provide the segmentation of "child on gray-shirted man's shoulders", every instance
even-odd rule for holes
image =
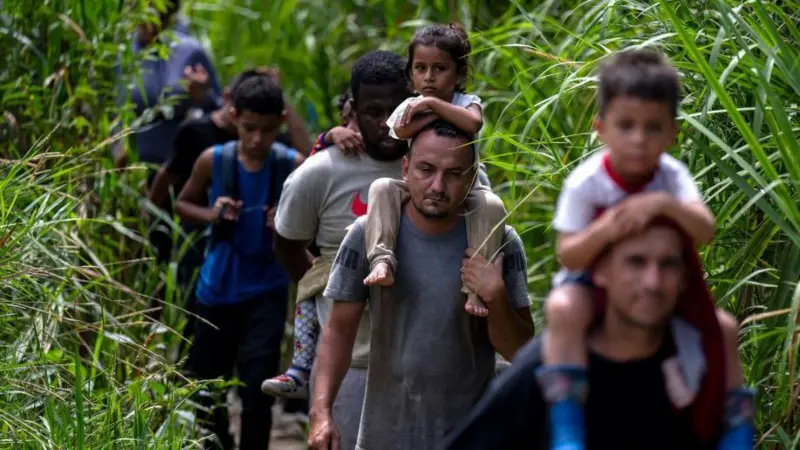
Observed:
[[[442,25],[434,24],[417,31],[409,47],[409,57],[406,69],[407,75],[419,95],[408,99],[399,105],[387,121],[392,137],[409,141],[422,129],[437,119],[442,118],[470,135],[476,135],[483,124],[481,100],[477,96],[465,93],[464,87],[468,74],[468,56],[471,50],[466,31],[458,24]],[[408,188],[403,180],[382,178],[375,181],[370,188],[366,230],[367,254],[371,272],[364,280],[364,284],[390,286],[394,283],[394,273],[397,263],[394,253],[402,207],[409,199]],[[502,243],[506,213],[502,200],[478,179],[466,199],[468,241],[471,248],[478,249],[478,253],[489,261],[494,257]],[[461,291],[468,294],[465,306],[466,311],[477,316],[486,316],[490,311],[477,295],[464,286]],[[479,164],[476,151],[475,165]]]

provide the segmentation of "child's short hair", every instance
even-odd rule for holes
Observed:
[[[269,74],[268,70],[262,67],[255,67],[243,71],[236,75],[229,85],[229,89],[231,93],[242,83],[248,79],[259,76],[268,76]]]
[[[420,45],[425,46],[433,46],[450,54],[456,65],[457,72],[463,76],[463,80],[466,81],[469,71],[468,66],[468,56],[471,52],[471,46],[469,42],[467,34],[463,27],[458,23],[453,22],[448,25],[437,24],[429,25],[415,32],[411,43],[408,48],[408,59],[406,65],[406,76],[411,79],[411,72],[414,56],[415,48]],[[459,83],[454,91],[463,93],[465,87],[463,83]]]
[[[282,115],[285,107],[283,97],[283,93],[280,87],[277,83],[267,76],[262,74],[256,74],[259,76],[251,76],[237,83],[234,87],[231,94],[232,104],[237,111],[241,112],[246,110],[256,114],[265,115]]]
[[[601,67],[600,71],[598,97],[598,107],[600,115],[604,115],[614,97],[627,96],[668,104],[674,118],[677,114],[677,109],[680,98],[680,79],[677,71],[663,54],[651,49],[638,49],[619,52],[611,56]]]
[[[395,53],[382,50],[369,52],[358,59],[354,65],[352,70],[350,86],[354,102],[358,102],[361,84],[370,85],[402,84],[403,88],[407,86],[406,78],[403,69],[403,60],[401,56]]]

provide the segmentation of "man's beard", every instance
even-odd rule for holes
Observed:
[[[372,159],[379,161],[395,161],[403,157],[408,151],[408,147],[407,143],[398,141],[397,143],[396,152],[389,154],[381,152],[380,147],[380,140],[372,141],[368,139],[366,134],[362,132],[362,138],[364,141],[364,153]],[[364,128],[360,120],[356,116],[360,129],[363,130]]]
[[[663,333],[668,325],[668,316],[656,323],[651,323],[643,322],[630,315],[625,311],[617,309],[616,312],[621,321],[628,325],[631,328],[650,333]]]
[[[440,220],[448,218],[451,214],[451,211],[446,211],[442,210],[434,212],[426,211],[424,207],[420,204],[411,199],[411,202],[416,210],[425,218],[429,220]],[[427,195],[423,197],[423,201],[426,199],[431,199],[446,202],[448,201],[447,197],[443,195]]]
[[[405,152],[401,151],[395,152],[397,153],[388,154],[381,152],[378,145],[368,143],[366,140],[364,143],[364,153],[369,157],[377,161],[387,162],[392,161],[396,161],[404,156]]]

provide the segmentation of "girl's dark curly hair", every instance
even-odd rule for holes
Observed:
[[[411,73],[415,48],[420,45],[425,46],[433,46],[450,54],[454,61],[458,72],[462,81],[456,87],[455,91],[463,93],[468,74],[468,56],[471,52],[471,46],[469,42],[467,34],[462,25],[458,23],[451,23],[448,25],[436,24],[427,26],[419,30],[415,33],[411,43],[408,48],[408,60],[406,66],[406,75],[410,81],[412,78]]]

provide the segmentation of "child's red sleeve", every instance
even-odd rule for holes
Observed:
[[[324,132],[324,133],[319,134],[317,138],[312,147],[312,149],[309,155],[309,156],[313,155],[319,151],[320,151],[327,147],[324,142],[324,139],[327,133],[328,132]]]

